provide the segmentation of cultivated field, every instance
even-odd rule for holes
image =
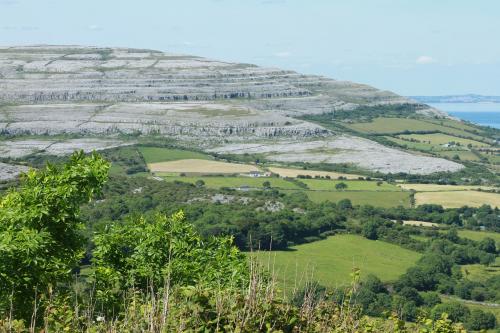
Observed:
[[[346,191],[402,191],[398,186],[393,185],[383,182],[379,185],[377,185],[377,181],[351,180],[335,180],[313,179],[301,179],[299,180],[307,185],[309,189],[313,190],[332,191],[336,191],[335,186],[336,184],[343,183],[347,185]]]
[[[260,171],[257,167],[250,165],[207,160],[201,159],[184,159],[172,161],[147,164],[151,172],[180,173],[212,174],[223,174],[244,173],[248,173],[252,171]]]
[[[462,161],[479,161],[480,157],[475,154],[471,151],[465,150],[448,150],[444,151],[438,151],[436,152],[439,156],[447,158],[453,158],[457,155],[460,159]]]
[[[257,178],[249,177],[225,177],[221,176],[197,177],[190,177],[188,176],[184,177],[176,176],[174,177],[168,176],[163,178],[168,182],[179,181],[195,184],[197,180],[203,180],[206,187],[215,188],[229,187],[232,188],[240,188],[246,186],[250,188],[264,188],[263,183],[266,181],[270,182],[272,188],[277,188],[282,189],[295,190],[300,188],[292,182],[283,179],[266,177],[266,178],[261,177]]]
[[[337,202],[343,199],[349,199],[355,205],[370,205],[378,207],[395,207],[400,205],[406,207],[410,207],[410,203],[409,192],[399,191],[400,192],[393,191],[380,192],[370,191],[308,191],[304,191],[312,202],[322,202],[326,201]]]
[[[401,133],[407,131],[411,132],[428,131],[436,131],[451,135],[458,135],[474,139],[481,139],[481,137],[466,131],[460,128],[441,125],[433,122],[415,119],[401,118],[379,117],[370,122],[363,122],[344,125],[357,131],[374,134],[383,134],[385,133],[390,134]]]
[[[461,237],[466,238],[477,241],[481,241],[483,239],[488,237],[494,239],[496,243],[500,245],[500,233],[483,231],[463,230],[459,230],[457,234]]]
[[[300,175],[315,177],[315,176],[324,177],[328,176],[334,179],[338,179],[338,177],[344,177],[348,179],[357,179],[364,176],[354,174],[350,174],[335,172],[323,171],[309,170],[295,169],[291,168],[273,167],[269,167],[268,170],[273,173],[278,174],[282,177],[290,177],[294,178]]]
[[[500,276],[500,262],[499,257],[497,257],[495,263],[491,264],[492,265],[487,266],[480,264],[461,265],[462,274],[470,280],[484,282],[490,278],[494,276]]]
[[[144,158],[146,164],[187,159],[199,159],[206,160],[213,158],[209,155],[205,154],[186,150],[168,148],[152,147],[142,147],[137,147]]]
[[[290,290],[296,285],[302,284],[308,279],[317,281],[323,285],[331,287],[344,285],[350,282],[350,274],[354,268],[360,268],[362,277],[371,273],[376,275],[384,281],[395,280],[417,261],[420,256],[419,253],[404,249],[399,246],[380,241],[372,241],[357,235],[336,235],[324,240],[292,247],[291,251],[283,251],[260,252],[256,254],[258,260],[273,271],[278,279],[286,289]]]
[[[432,134],[421,134],[399,135],[398,137],[403,139],[412,140],[410,139],[416,140],[420,142],[428,143],[431,145],[442,145],[447,143],[452,142],[458,143],[463,146],[471,145],[475,147],[489,147],[489,145],[485,143],[469,139],[460,138],[458,137],[440,133],[434,133]]]
[[[439,204],[446,208],[456,208],[464,206],[477,207],[486,204],[496,207],[500,206],[500,194],[475,191],[444,191],[440,192],[417,192],[415,195],[416,205],[427,204]]]
[[[405,184],[398,184],[399,187],[406,190],[414,190],[418,192],[429,192],[452,191],[476,190],[478,189],[487,190],[495,189],[492,187],[485,186],[465,185],[449,185],[427,184],[416,184],[409,183]]]

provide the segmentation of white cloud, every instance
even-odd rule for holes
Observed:
[[[275,52],[273,55],[276,57],[282,58],[286,58],[291,56],[291,53],[287,51],[281,51],[279,52]]]
[[[416,63],[421,65],[430,64],[437,62],[438,61],[430,56],[422,55],[423,56],[419,56],[416,60]]]

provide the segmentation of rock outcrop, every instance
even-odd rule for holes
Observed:
[[[120,133],[139,135],[158,134],[197,144],[201,148],[208,149],[227,143],[281,141],[321,141],[327,144],[334,133],[318,125],[295,118],[307,114],[319,114],[333,111],[350,112],[363,105],[399,104],[412,105],[415,110],[424,113],[435,112],[426,106],[387,91],[382,91],[366,85],[272,68],[264,68],[249,64],[230,63],[193,56],[135,49],[68,46],[27,46],[23,47],[0,47],[0,131],[5,134],[24,134],[53,135],[67,133],[81,135],[115,136]],[[351,144],[361,144],[353,137],[350,144],[342,140],[348,153],[331,158],[327,155],[312,158],[303,152],[292,160],[320,159],[333,163],[351,161],[369,169],[390,172],[398,171],[397,157],[385,166],[377,159],[388,152],[381,152],[377,156],[368,154],[370,149],[350,149]],[[460,165],[443,160],[429,158],[428,165],[440,166],[421,169],[401,166],[400,171],[427,173],[433,170],[455,170]],[[76,141],[67,140],[63,150],[80,147]],[[290,156],[275,153],[274,159],[290,160]],[[15,147],[15,143],[4,143],[4,147]],[[368,163],[368,158],[379,162]],[[59,142],[53,148],[64,144]],[[33,151],[41,151],[35,146]]]

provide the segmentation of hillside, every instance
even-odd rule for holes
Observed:
[[[349,125],[371,121],[373,116],[392,116],[397,118],[440,119],[449,121],[444,113],[404,97],[361,84],[271,68],[264,68],[249,64],[231,63],[192,56],[148,50],[70,46],[0,47],[0,127],[4,136],[15,136],[16,140],[0,140],[0,151],[6,160],[50,151],[54,145],[66,148],[65,152],[71,148],[100,149],[110,146],[109,137],[113,138],[113,145],[129,144],[139,137],[167,137],[183,147],[193,147],[209,152],[228,155],[257,154],[264,159],[282,163],[341,164],[369,172],[420,174],[428,174],[441,171],[457,171],[464,168],[463,163],[453,157],[453,153],[440,155],[409,149],[392,141],[368,136]],[[484,138],[475,128],[460,135],[492,142],[493,139]],[[331,114],[341,118],[342,126],[329,124]],[[424,132],[437,130],[428,123],[424,123]],[[326,121],[314,117],[330,116]],[[55,155],[63,153],[56,149]]]

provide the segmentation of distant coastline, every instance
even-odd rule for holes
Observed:
[[[470,102],[463,103],[457,102],[452,103],[446,102],[430,103],[426,103],[434,108],[447,112],[448,114],[457,118],[475,123],[483,126],[487,126],[500,129],[500,103],[488,102],[478,102],[474,103]]]
[[[500,103],[500,96],[489,96],[474,94],[468,94],[464,95],[454,95],[432,96],[409,96],[407,97],[422,103]]]

